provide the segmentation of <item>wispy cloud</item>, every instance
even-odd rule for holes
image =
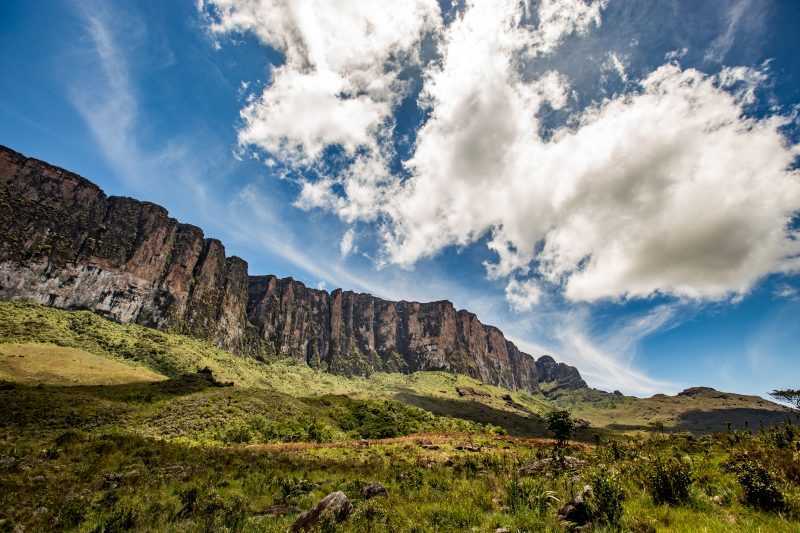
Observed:
[[[619,320],[612,326],[605,328],[598,334],[593,326],[593,318],[588,307],[573,308],[552,312],[532,320],[545,320],[536,327],[527,329],[545,333],[537,343],[515,336],[514,341],[522,349],[534,355],[548,353],[577,367],[590,386],[610,391],[616,389],[628,394],[647,396],[657,393],[674,393],[684,388],[683,384],[655,379],[636,367],[637,352],[643,340],[654,333],[668,329],[679,322],[681,313],[678,304],[665,304],[645,313]],[[521,332],[518,326],[514,332]]]
[[[705,55],[705,60],[711,62],[722,63],[733,45],[735,40],[737,30],[746,12],[752,8],[753,0],[735,0],[725,14],[726,22],[724,31],[712,42]]]

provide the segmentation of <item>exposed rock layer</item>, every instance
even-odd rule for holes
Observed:
[[[207,339],[234,353],[259,357],[278,355],[292,357],[335,373],[362,374],[379,371],[447,370],[509,388],[536,391],[541,383],[568,388],[586,387],[576,369],[545,356],[537,361],[521,351],[496,328],[483,325],[473,313],[455,309],[450,302],[393,302],[354,292],[313,290],[290,278],[279,279],[274,276],[248,276],[246,262],[237,257],[227,257],[219,240],[205,238],[201,229],[175,221],[161,206],[128,198],[106,196],[96,185],[77,175],[0,146],[0,298],[24,298],[60,308],[88,308],[118,321],[167,329]]]

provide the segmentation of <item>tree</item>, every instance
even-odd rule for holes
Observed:
[[[777,400],[780,401],[791,404],[795,409],[800,409],[800,390],[796,389],[776,389],[771,392],[770,395]]]
[[[546,414],[547,427],[550,432],[552,432],[558,443],[558,447],[563,447],[572,434],[575,428],[575,423],[568,410],[556,410]]]

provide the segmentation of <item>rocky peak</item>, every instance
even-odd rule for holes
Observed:
[[[540,383],[550,383],[549,389],[586,387],[577,370],[546,355],[536,360],[507,340],[499,329],[482,324],[473,313],[457,309],[448,301],[426,302],[388,301],[370,295],[337,289],[331,292],[313,289],[291,278],[280,279],[272,275],[249,276],[245,260],[226,256],[222,242],[204,237],[202,229],[173,220],[162,206],[129,198],[107,196],[98,187],[81,176],[0,147],[0,298],[25,298],[56,307],[90,309],[121,322],[131,322],[205,338],[234,353],[262,358],[277,356],[294,358],[331,372],[363,375],[378,371],[405,372],[436,370],[465,374],[485,382],[515,389],[537,391]]]

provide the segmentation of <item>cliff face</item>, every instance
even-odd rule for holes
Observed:
[[[365,294],[336,290],[330,293],[305,287],[301,282],[269,276],[248,276],[246,262],[236,257],[227,257],[221,242],[205,238],[201,229],[177,222],[160,206],[127,198],[107,197],[96,185],[76,175],[0,146],[0,298],[24,298],[60,308],[88,308],[120,322],[133,322],[161,329],[168,329],[211,340],[221,347],[241,355],[292,357],[335,373],[362,374],[379,371],[447,370],[509,388],[536,391],[542,382],[558,387],[578,388],[586,386],[576,369],[545,356],[538,360],[518,350],[497,328],[483,325],[473,313],[455,309],[450,302],[390,302]]]

